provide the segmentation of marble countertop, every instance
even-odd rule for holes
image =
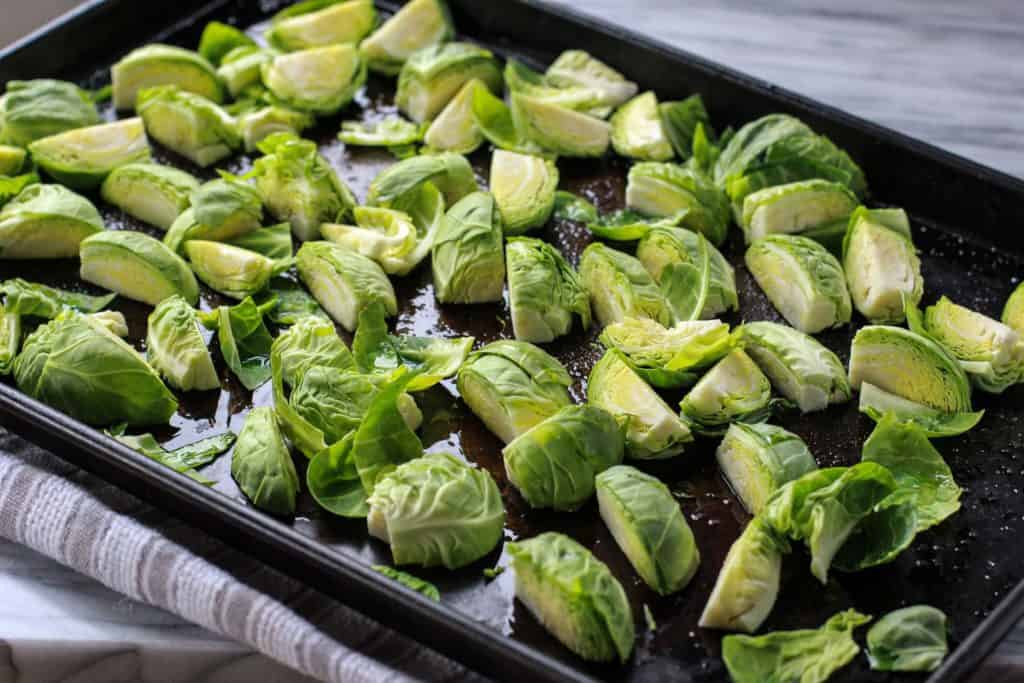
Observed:
[[[865,0],[827,3],[827,10],[808,0],[737,1],[679,0],[589,0],[565,3],[810,96],[1018,176],[1024,176],[1024,3],[1014,0],[959,1]],[[206,681],[306,681],[263,657],[163,611],[132,601],[26,548],[0,540],[0,681],[116,681],[157,680],[165,662],[184,656],[203,660]],[[1024,669],[1024,628],[1011,634],[973,679],[976,683],[1020,680]],[[22,15],[46,9],[16,0],[15,18],[30,26]]]

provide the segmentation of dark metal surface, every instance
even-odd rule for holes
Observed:
[[[366,564],[389,561],[387,547],[367,536],[364,524],[323,515],[304,493],[295,520],[277,520],[248,507],[230,476],[228,455],[203,472],[219,482],[212,493],[97,436],[95,432],[26,399],[10,386],[0,386],[1,423],[397,629],[496,677],[534,681],[586,677],[638,680],[719,681],[727,677],[718,657],[720,635],[695,626],[725,554],[747,518],[719,476],[713,459],[714,441],[701,440],[678,459],[642,466],[663,478],[678,496],[703,553],[701,568],[686,590],[664,599],[647,589],[625,561],[590,503],[573,514],[531,511],[505,479],[498,441],[465,408],[448,382],[418,397],[425,418],[421,436],[428,450],[452,450],[492,472],[508,508],[508,537],[525,537],[550,529],[564,531],[594,550],[626,586],[636,617],[637,652],[626,666],[587,667],[546,634],[512,597],[510,572],[488,582],[480,570],[504,561],[499,550],[465,570],[416,572],[440,586],[445,604],[440,608],[369,571]],[[531,1],[494,3],[453,1],[459,30],[505,54],[514,53],[543,64],[566,44],[586,48],[666,98],[702,92],[717,125],[736,125],[769,111],[791,111],[843,144],[865,168],[875,200],[910,208],[923,261],[927,303],[943,295],[994,316],[1013,287],[1020,264],[987,245],[1024,253],[1019,238],[1005,233],[1024,221],[1024,183],[685,55],[548,10]],[[1024,391],[1015,387],[999,398],[978,393],[975,403],[988,411],[981,426],[964,437],[937,442],[965,492],[962,512],[921,536],[891,565],[852,575],[835,574],[824,588],[809,574],[807,554],[798,551],[786,561],[780,599],[764,629],[817,626],[835,612],[850,606],[877,616],[903,605],[926,602],[950,615],[953,646],[963,643],[946,666],[951,676],[967,672],[1021,613],[1020,601],[1004,604],[997,618],[977,628],[1024,575],[1013,541],[1024,524],[1024,476],[1022,415]],[[0,54],[0,78],[60,75],[98,85],[121,52],[159,36],[192,47],[207,18],[233,19],[246,26],[264,18],[268,3],[185,0],[136,12],[138,3],[109,0],[92,4],[74,20]],[[394,279],[402,309],[394,327],[399,333],[473,335],[481,343],[512,335],[505,306],[437,306],[426,266],[405,277]],[[173,445],[228,428],[238,431],[249,408],[270,403],[269,384],[250,395],[230,375],[218,357],[225,391],[182,396],[181,411],[158,437]],[[388,153],[345,148],[334,139],[339,119],[377,116],[390,110],[390,82],[372,78],[366,93],[341,116],[326,121],[310,134],[360,198],[374,175],[395,160]],[[854,463],[872,424],[851,403],[808,416],[786,415],[777,421],[804,437],[822,466]],[[612,159],[600,161],[559,161],[563,187],[588,197],[604,210],[622,208],[626,162]],[[594,334],[578,331],[548,346],[576,379],[572,395],[582,401],[586,375],[599,354]],[[736,266],[742,309],[726,321],[780,319],[742,266],[742,238],[735,230],[724,251]],[[18,276],[78,288],[74,262],[0,263],[0,277]],[[580,224],[551,222],[539,233],[575,262],[590,236]],[[132,341],[142,343],[148,307],[120,299],[114,304],[129,319]],[[920,680],[869,672],[863,656],[834,679],[842,681]],[[845,362],[855,327],[820,336]],[[148,230],[95,199],[110,227]],[[166,151],[157,150],[159,160],[212,178]],[[243,155],[223,165],[234,173],[246,170],[251,160]],[[659,626],[648,633],[641,612],[648,604]],[[472,157],[482,180],[486,180],[488,153]],[[111,39],[100,43],[84,37],[100,27]],[[208,290],[202,297],[205,308],[223,302]],[[672,405],[682,396],[665,395]]]

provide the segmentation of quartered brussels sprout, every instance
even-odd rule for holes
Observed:
[[[578,275],[554,246],[535,238],[509,238],[506,245],[506,263],[508,272],[509,302],[515,339],[536,343],[547,343],[570,332],[574,313],[578,315],[584,329],[590,328],[591,316],[589,297]]]
[[[111,70],[114,106],[121,111],[135,108],[138,93],[147,88],[164,85],[174,85],[220,104],[224,98],[223,87],[212,64],[195,52],[170,45],[151,44],[132,51],[113,66]]]
[[[550,153],[570,157],[600,157],[608,150],[611,140],[611,125],[601,119],[519,93],[513,92],[511,96],[512,119],[526,138]]]
[[[587,399],[590,403],[611,413],[625,430],[627,456],[636,459],[662,459],[672,457],[682,452],[685,444],[693,440],[689,427],[629,365],[617,350],[608,350],[593,368],[587,384]]]
[[[14,176],[20,173],[23,168],[28,157],[27,151],[23,148],[0,144],[0,177],[7,176],[7,177]]]
[[[612,131],[611,136],[612,146],[619,155],[640,160],[655,161],[667,161],[674,156],[673,147],[662,124],[657,97],[653,91],[649,91],[634,98],[620,107],[611,118]]]
[[[432,249],[432,266],[435,295],[441,303],[480,303],[502,300],[505,270],[502,225],[497,205],[492,195],[480,191],[466,196],[449,209],[436,235]]]
[[[783,538],[778,537],[760,517],[755,517],[730,548],[711,594],[699,620],[699,625],[703,628],[741,631],[751,633],[757,630],[769,615],[778,595],[780,585],[782,556],[789,551],[789,543]]]
[[[724,195],[703,175],[690,169],[671,163],[643,162],[632,166],[627,177],[626,202],[628,207],[646,215],[658,217],[668,217],[682,214],[680,226],[702,233],[713,245],[721,245],[727,235],[729,222],[729,208]]]
[[[735,423],[730,425],[716,452],[717,461],[731,488],[748,512],[754,515],[759,513],[773,493],[788,482],[792,481],[817,468],[816,461],[800,437],[780,427],[768,424],[749,424]]]
[[[490,188],[500,212],[505,235],[518,235],[540,226],[547,222],[554,208],[554,196],[559,180],[559,172],[554,163],[539,157],[501,150],[495,150],[492,156],[490,179]]]
[[[904,297],[917,306],[924,291],[920,260],[911,239],[910,224],[903,209],[872,209],[859,208],[852,214],[843,245],[843,267],[853,304],[862,315],[873,323],[899,323],[905,319]]]
[[[600,243],[593,243],[585,249],[580,259],[579,274],[589,294],[595,315],[600,323],[605,326],[622,321],[626,318],[647,318],[666,326],[672,322],[672,314],[661,291],[641,262],[634,257]]]
[[[858,331],[851,344],[849,374],[851,386],[858,390],[865,381],[887,392],[946,413],[961,413],[971,411],[971,388],[966,374],[956,359],[941,345],[926,337],[906,329],[888,326],[866,326]]]
[[[1017,286],[1005,303],[1001,317],[1001,321],[1018,332],[1024,334],[1024,283]]]
[[[138,352],[101,323],[79,313],[66,311],[53,320],[41,326],[26,338],[13,366],[15,382],[22,391],[79,421],[98,426],[125,423],[129,425],[165,424],[177,410],[177,400]]]
[[[592,405],[572,405],[563,408],[553,415],[512,440],[502,451],[506,471],[511,481],[532,508],[553,508],[557,510],[574,510],[587,501],[594,493],[596,475],[622,462],[624,450],[624,438],[618,422],[607,411]]]
[[[209,166],[229,156],[243,144],[236,120],[215,103],[205,98],[169,84],[139,91],[136,107],[150,136],[159,143],[203,167]]]
[[[824,409],[830,404],[843,403],[850,399],[852,394],[844,366],[836,355],[811,336],[784,325],[766,321],[743,324],[737,331],[745,351],[769,378],[774,388],[785,397],[796,403],[800,410],[805,413]]]
[[[398,565],[413,564],[427,567],[440,565],[450,569],[456,569],[472,563],[489,553],[500,543],[505,519],[505,512],[498,487],[488,472],[469,465],[449,453],[434,453],[404,463],[378,480],[368,501],[369,509],[367,524],[370,534],[390,544],[393,562]]]
[[[348,44],[314,48],[276,56],[262,67],[262,80],[273,96],[285,106],[319,115],[332,115],[338,112],[351,101],[366,79],[366,65],[355,46]]]
[[[661,595],[667,595],[683,589],[695,574],[700,562],[700,555],[693,534],[684,517],[678,503],[666,486],[656,478],[629,466],[619,465],[606,470],[596,477],[597,497],[601,516],[618,545],[637,572],[650,587]]]
[[[529,343],[510,340],[501,340],[487,345],[469,355],[457,374],[457,388],[462,398],[477,417],[506,444],[572,403],[567,390],[572,381],[567,371],[557,360],[541,349]]]
[[[365,122],[355,121],[343,121],[338,138],[347,145],[353,146],[392,147],[415,144],[422,139],[421,127],[398,116],[391,115],[378,120]]]
[[[773,305],[791,325],[801,331],[812,334],[847,323],[851,320],[852,306],[843,270],[837,259],[820,244],[808,238],[794,235],[773,234],[752,244],[746,252],[745,262],[752,275]]]
[[[718,320],[702,321],[683,321],[668,329],[649,319],[626,318],[621,322],[611,324],[604,328],[599,339],[607,348],[618,350],[633,370],[648,383],[655,387],[669,389],[689,386],[696,382],[702,370],[712,365],[730,352],[734,345],[728,325]]]
[[[7,82],[5,94],[0,97],[0,143],[23,147],[38,139],[52,136],[70,130],[99,124],[101,120],[89,94],[73,83],[48,79],[36,79],[24,81],[14,80]]]
[[[292,515],[295,511],[295,501],[299,488],[298,475],[272,407],[255,407],[247,414],[244,425],[238,436],[232,457],[231,472],[240,489],[257,508],[276,515]]]
[[[148,362],[172,386],[183,391],[219,389],[220,382],[209,350],[199,329],[196,311],[182,296],[175,295],[162,300],[148,317],[146,344]]]
[[[184,260],[159,241],[143,233],[131,231],[103,231],[83,240],[80,246],[80,277],[84,280],[133,299],[155,306],[165,299],[176,294],[182,296],[189,304],[194,305],[198,302],[199,289],[195,277]]]
[[[683,228],[665,227],[652,227],[640,240],[637,246],[636,256],[654,279],[660,283],[665,283],[664,275],[668,267],[691,263],[696,268],[701,262],[701,245],[698,233]],[[707,251],[709,262],[709,281],[704,305],[698,316],[702,319],[709,319],[728,311],[737,309],[739,304],[733,268],[717,248],[707,241],[703,245]]]
[[[226,56],[235,49],[242,47],[256,47],[256,42],[242,31],[234,26],[218,21],[211,21],[205,27],[199,41],[198,51],[201,56],[213,65],[220,65]]]
[[[707,135],[707,131],[711,130],[710,119],[700,94],[695,94],[683,100],[659,103],[658,109],[663,129],[676,155],[683,160],[688,160],[693,155],[694,143],[698,136],[697,129],[704,128],[703,135]]]
[[[450,40],[454,35],[454,27],[444,0],[412,0],[404,5],[361,43],[360,48],[372,71],[388,75],[397,75],[408,58],[418,51]]]
[[[94,205],[85,198],[59,185],[34,184],[26,188],[0,209],[0,259],[77,258],[81,241],[89,236],[104,230],[103,220]]]
[[[737,348],[719,362],[697,382],[680,404],[683,416],[692,422],[698,430],[712,434],[724,432],[727,425],[734,422],[761,422],[770,415],[772,405],[770,381],[745,352]]]
[[[338,44],[357,44],[373,29],[376,22],[376,11],[372,0],[306,0],[290,6],[274,15],[265,36],[270,45],[280,50],[288,52]]]
[[[456,42],[430,46],[413,53],[401,68],[394,102],[402,112],[419,124],[434,118],[441,111],[466,83],[475,78],[480,80],[492,91],[499,92],[502,82],[501,71],[493,54],[489,51],[476,45]]]
[[[263,216],[263,202],[260,192],[252,186],[235,178],[221,178],[205,183],[190,195],[190,208],[182,213],[172,224],[164,238],[164,243],[175,252],[181,252],[184,244],[191,239],[222,241],[233,239],[260,228]]]
[[[445,151],[462,154],[470,154],[483,144],[484,136],[476,122],[473,107],[474,97],[478,88],[488,88],[481,80],[474,78],[464,84],[458,92],[430,124],[423,136],[423,141],[430,150]],[[440,0],[427,0],[432,3]]]
[[[560,533],[548,532],[526,540],[507,544],[515,575],[515,595],[542,625],[569,649],[587,661],[626,661],[632,652],[634,637],[633,617],[625,591],[605,564],[579,543]]]
[[[937,669],[948,652],[946,615],[936,608],[926,605],[915,605],[890,612],[877,621],[867,632],[867,655],[873,670],[890,671],[916,671],[929,672]]]
[[[167,231],[173,223],[190,206],[190,195],[200,187],[199,181],[190,174],[172,167],[153,163],[133,163],[116,168],[101,185],[101,195],[104,200],[141,221]]]
[[[262,290],[266,287],[275,270],[275,262],[259,253],[224,243],[201,240],[190,240],[184,247],[186,256],[197,277],[215,291],[235,299],[241,300]]]
[[[868,382],[862,382],[860,389],[859,411],[869,416],[877,423],[888,416],[904,425],[912,426],[918,429],[928,438],[936,438],[954,436],[967,432],[979,423],[985,411],[967,412],[945,412],[901,397],[881,389]]]
[[[367,195],[366,205],[404,210],[410,200],[416,200],[415,191],[428,180],[441,191],[448,206],[452,206],[466,196],[479,190],[473,168],[463,155],[451,153],[440,153],[409,158],[394,164],[377,175],[371,183]]]
[[[806,232],[838,220],[847,224],[850,214],[860,205],[856,195],[844,184],[817,179],[812,179],[768,187],[746,196],[743,203],[742,226],[748,244],[755,242],[771,234],[782,233],[789,234]]]
[[[49,175],[66,186],[78,190],[91,190],[99,187],[105,178],[117,167],[130,163],[150,159],[150,148],[141,118],[132,118],[83,128],[79,128],[37,140],[29,145],[29,150],[35,163]]]
[[[347,247],[327,242],[306,242],[299,250],[296,256],[296,264],[300,277],[323,308],[348,331],[355,330],[360,311],[370,303],[376,301],[381,303],[389,315],[397,314],[397,303],[392,285],[379,265],[372,260]]]
[[[549,67],[545,73],[545,82],[558,88],[584,88],[600,94],[600,102],[594,105],[614,108],[626,102],[637,93],[638,88],[636,84],[628,80],[620,73],[582,50],[566,50]]]
[[[290,134],[298,137],[301,132],[313,125],[315,119],[308,113],[277,106],[269,106],[239,114],[237,118],[238,129],[243,138],[245,150],[249,152],[255,151],[263,140],[275,134]]]

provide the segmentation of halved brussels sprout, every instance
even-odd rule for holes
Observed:
[[[512,115],[516,126],[526,138],[550,153],[570,157],[600,157],[608,150],[611,140],[611,125],[601,119],[513,91],[511,98]]]
[[[627,661],[632,651],[635,637],[631,609],[625,592],[606,565],[580,544],[563,534],[548,532],[526,540],[507,544],[515,575],[515,595],[543,626],[568,648],[587,661]]]
[[[721,245],[727,235],[729,222],[729,207],[724,195],[702,174],[675,164],[668,163],[644,162],[632,166],[627,177],[626,202],[628,207],[649,216],[666,217],[682,214],[681,226],[701,233],[716,246]]]
[[[946,615],[936,608],[926,605],[914,605],[890,612],[884,616],[869,629],[867,635],[867,653],[872,670],[889,671],[916,671],[929,672],[937,669],[948,652]]]
[[[776,390],[785,397],[795,402],[801,411],[805,413],[825,409],[828,405],[846,402],[852,395],[845,368],[836,355],[811,336],[784,325],[766,321],[743,324],[737,331],[746,352],[768,377]]]
[[[727,355],[734,345],[728,325],[718,320],[702,321],[681,321],[671,328],[666,328],[654,321],[646,319],[626,318],[621,322],[610,324],[602,331],[600,339],[607,348],[618,350],[635,372],[652,386],[668,389],[688,386],[696,382],[701,371]]]
[[[219,389],[220,383],[210,352],[198,326],[198,318],[195,310],[182,296],[174,295],[161,301],[148,317],[146,344],[147,358],[150,365],[162,375],[171,386],[183,391]]]
[[[277,106],[269,106],[240,114],[237,118],[238,128],[243,138],[245,150],[250,153],[258,149],[259,144],[272,135],[279,134],[289,134],[299,137],[300,133],[314,124],[314,117],[308,113]]]
[[[413,53],[402,66],[394,102],[401,111],[414,121],[421,123],[434,118],[468,81],[477,78],[493,91],[500,91],[502,80],[500,69],[492,52],[476,45],[456,42],[430,46]]]
[[[213,65],[220,65],[227,54],[239,47],[256,47],[256,42],[242,31],[234,26],[217,21],[211,21],[206,25],[200,38],[198,49],[199,54]]]
[[[0,144],[0,176],[14,176],[21,172],[27,158],[27,151],[23,148]]]
[[[26,188],[0,209],[0,259],[77,258],[80,242],[89,236],[104,230],[103,220],[94,205],[85,198],[59,185],[34,184]]]
[[[595,315],[600,323],[605,326],[622,321],[626,318],[648,318],[666,326],[672,323],[672,314],[661,291],[639,260],[625,253],[595,242],[585,249],[580,259],[579,274],[589,294]]]
[[[86,281],[116,292],[128,298],[144,302],[154,306],[169,297],[178,294],[193,306],[198,302],[199,289],[195,278],[185,261],[158,240],[143,233],[130,231],[105,231],[93,235],[83,240],[80,246],[80,277]]]
[[[694,143],[697,138],[698,128],[703,128],[705,137],[710,129],[710,119],[700,94],[695,94],[683,100],[659,103],[658,109],[663,129],[670,142],[675,153],[681,160],[688,160],[693,155]]]
[[[444,0],[410,0],[363,41],[360,47],[372,71],[388,75],[397,75],[408,58],[417,51],[445,42],[454,36],[454,28]]]
[[[927,438],[936,438],[960,435],[970,430],[979,423],[985,411],[945,413],[936,409],[901,397],[883,390],[868,382],[862,382],[860,389],[859,411],[869,416],[877,423],[887,416],[904,425],[909,425],[919,429]]]
[[[407,201],[416,199],[415,191],[428,181],[441,190],[448,205],[452,206],[468,195],[479,190],[473,168],[463,155],[452,153],[441,153],[409,158],[393,165],[378,174],[371,183],[367,195],[366,205],[402,210]]]
[[[356,121],[343,121],[338,138],[347,145],[354,146],[366,146],[391,147],[416,144],[422,139],[421,127],[398,116],[390,115],[381,119],[366,122]]]
[[[546,343],[568,333],[572,326],[573,313],[579,314],[583,329],[589,328],[591,317],[589,297],[578,275],[555,247],[538,239],[522,237],[508,239],[506,246],[506,261],[508,273],[509,301],[515,339],[536,343]]]
[[[512,440],[502,451],[506,471],[509,479],[531,507],[561,510],[574,510],[587,501],[594,493],[596,475],[622,462],[624,450],[624,438],[618,422],[606,411],[591,405],[571,405],[563,408],[553,415]]]
[[[275,56],[271,62],[262,65],[262,80],[273,96],[286,106],[318,115],[334,115],[350,102],[366,80],[366,66],[355,45],[332,45]]]
[[[135,107],[138,93],[143,89],[163,85],[175,85],[183,90],[197,94],[219,104],[224,100],[223,88],[212,64],[195,52],[170,45],[151,44],[132,51],[111,68],[113,104],[119,110],[129,110]]]
[[[321,233],[327,239],[351,248],[379,263],[386,273],[403,276],[412,271],[430,252],[435,235],[443,219],[444,211],[444,201],[438,188],[427,182],[419,191],[422,195],[420,208],[427,221],[418,221],[403,211],[373,207],[358,207],[354,209],[356,226],[326,223],[321,226]]]
[[[445,151],[462,154],[469,154],[476,150],[484,141],[484,136],[476,122],[473,110],[473,102],[477,88],[487,86],[478,79],[472,79],[464,84],[458,92],[432,122],[424,134],[423,140],[430,150]],[[428,0],[433,3],[438,0]]]
[[[381,302],[389,316],[397,314],[397,303],[392,286],[386,275],[377,263],[353,250],[340,245],[320,241],[303,243],[296,256],[296,264],[300,277],[323,308],[347,330],[352,331],[356,328],[359,313],[365,306],[374,301]]]
[[[873,323],[899,323],[905,319],[904,295],[915,305],[919,303],[924,290],[920,259],[912,242],[909,222],[903,209],[868,209],[861,207],[852,214],[843,245],[843,266],[852,301],[857,310]]]
[[[217,69],[217,74],[233,99],[239,100],[247,96],[254,96],[258,93],[263,91],[262,78],[262,66],[271,62],[277,53],[273,51],[256,47],[245,46],[234,49],[225,55],[223,61]],[[244,105],[240,102],[231,109],[232,113],[238,113],[233,110]]]
[[[243,144],[236,120],[215,103],[203,97],[168,84],[139,91],[136,107],[145,124],[146,131],[156,141],[200,166],[206,167],[229,156]]]
[[[1001,317],[1002,322],[1015,330],[1019,333],[1024,333],[1024,283],[1018,285],[1008,298],[1005,304]]]
[[[946,413],[970,412],[971,408],[971,389],[967,376],[959,363],[943,346],[928,338],[906,329],[888,326],[866,326],[857,331],[851,346],[849,368],[849,376],[852,387],[859,390],[863,382],[868,382],[887,392]]]
[[[275,271],[275,262],[256,252],[223,243],[203,240],[190,240],[184,247],[186,255],[194,272],[201,281],[216,291],[234,299],[241,300],[264,289]]]
[[[184,244],[191,239],[221,241],[233,239],[259,228],[263,217],[262,197],[257,189],[238,179],[225,177],[205,183],[190,195],[190,208],[182,213],[172,224],[163,240],[168,247],[176,252],[181,252]]]
[[[779,233],[800,233],[841,219],[846,220],[859,204],[857,197],[843,184],[817,179],[813,179],[769,187],[747,195],[743,201],[742,227],[748,244],[759,240],[767,235]]]
[[[569,86],[559,86],[554,84],[543,74],[537,72],[515,59],[509,59],[504,70],[505,85],[511,93],[520,93],[550,104],[564,107],[604,119],[609,115],[614,107],[607,104],[607,98],[601,90],[577,85]]]
[[[272,408],[264,406],[254,408],[247,414],[243,427],[238,436],[232,457],[231,470],[232,476],[248,499],[258,508],[275,515],[292,515],[295,511],[295,501],[299,488],[298,475]]]
[[[200,187],[199,181],[190,174],[172,167],[154,163],[134,163],[116,168],[101,185],[101,197],[137,219],[166,231],[173,223],[190,205],[190,195]]]
[[[699,380],[681,402],[682,414],[694,424],[697,429],[710,434],[723,433],[728,424],[735,422],[761,422],[769,417],[772,405],[770,381],[745,352],[738,347],[719,362]]]
[[[37,140],[29,145],[29,150],[35,163],[49,175],[70,188],[80,190],[90,190],[98,188],[106,177],[117,167],[150,158],[150,148],[141,118],[132,118],[109,123],[75,129]]]
[[[601,516],[618,545],[636,571],[651,588],[663,596],[683,589],[693,577],[700,563],[700,555],[693,534],[684,517],[678,503],[669,490],[661,481],[632,467],[620,465],[606,470],[596,477],[597,497]]]
[[[22,81],[14,80],[7,82],[5,94],[0,99],[0,143],[24,147],[35,140],[55,135],[73,129],[99,124],[101,120],[92,100],[86,92],[73,83],[49,79],[37,79]]]
[[[272,18],[270,27],[265,33],[265,37],[270,45],[282,51],[294,51],[337,44],[357,44],[372,31],[376,22],[376,11],[372,0],[305,0],[280,11]]]
[[[567,371],[557,360],[539,348],[529,343],[510,340],[501,340],[487,345],[469,355],[457,374],[457,388],[462,398],[477,417],[505,443],[510,443],[517,437],[572,403],[567,390],[572,381]]]
[[[671,265],[688,264],[699,265],[701,257],[701,246],[698,233],[684,228],[664,227],[653,227],[641,239],[637,247],[636,256],[656,282],[662,283],[665,269]],[[708,241],[704,245],[707,250],[709,261],[709,279],[707,295],[700,315],[701,319],[713,318],[727,311],[737,309],[739,304],[733,268],[717,248]]]
[[[820,244],[808,238],[794,235],[773,234],[752,244],[745,254],[746,265],[765,294],[775,307],[792,326],[803,332],[814,333],[850,322],[852,306],[843,271],[837,259]]]
[[[495,150],[492,156],[490,176],[490,188],[500,212],[505,235],[519,235],[546,223],[554,209],[554,196],[559,180],[559,172],[554,163],[539,157],[501,150]]]
[[[674,157],[674,151],[660,119],[657,96],[652,90],[637,96],[620,107],[611,118],[612,131],[611,136],[612,146],[620,156],[649,161],[666,161]]]
[[[593,367],[587,384],[587,398],[590,403],[611,413],[625,429],[627,456],[636,459],[662,459],[672,457],[682,452],[685,444],[693,440],[690,429],[647,383],[634,372],[618,351],[608,350]]]
[[[489,553],[500,543],[505,519],[505,511],[497,485],[487,471],[471,466],[448,453],[434,453],[404,463],[378,480],[368,501],[369,509],[367,524],[370,534],[390,544],[393,562],[398,565],[415,564],[427,567],[441,565],[449,569],[456,569],[472,563]]]
[[[432,266],[435,295],[441,303],[480,303],[502,300],[505,268],[501,219],[494,197],[488,193],[477,192],[466,196],[449,209],[436,235],[432,249]]]
[[[580,87],[600,93],[601,105],[609,107],[617,107],[636,95],[638,88],[636,84],[628,80],[620,73],[582,50],[566,50],[548,68],[545,73],[546,82],[559,88]]]
[[[735,423],[730,425],[716,452],[717,461],[732,490],[749,513],[757,515],[774,492],[788,482],[792,481],[817,468],[816,461],[800,437],[780,427],[768,424],[749,424]]]

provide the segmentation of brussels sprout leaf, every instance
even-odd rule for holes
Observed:
[[[217,319],[218,339],[222,355],[229,367],[247,389],[254,390],[271,378],[270,354],[273,339],[263,321],[265,312],[274,308],[277,302],[273,299],[258,307],[250,296],[239,304],[231,307],[222,306],[217,309]],[[205,326],[207,318],[200,316]]]
[[[698,126],[705,137],[709,134],[713,136],[710,126],[710,120],[702,99],[698,93],[680,101],[661,103],[658,108],[661,120],[662,126],[670,141],[674,150],[680,159],[687,160],[692,154]]]
[[[319,505],[329,512],[343,517],[356,518],[365,518],[369,510],[367,503],[367,496],[354,461],[352,448],[355,432],[350,432],[346,437],[320,452],[310,462],[306,476],[308,489]]]
[[[236,438],[233,433],[227,432],[203,439],[169,451],[159,444],[151,434],[147,433],[135,436],[124,434],[125,426],[119,425],[109,430],[108,434],[116,440],[151,459],[191,478],[201,484],[209,486],[215,483],[199,474],[195,469],[208,465],[233,446]]]
[[[20,277],[0,283],[0,291],[5,297],[5,309],[7,313],[53,319],[64,309],[69,308],[85,313],[94,313],[104,309],[117,295],[113,293],[103,296],[92,296],[77,292],[73,292],[26,281]]]
[[[276,278],[271,281],[266,291],[258,295],[257,302],[261,306],[275,299],[278,304],[267,313],[268,318],[277,325],[293,325],[303,318],[308,317],[315,317],[328,320],[328,316],[313,297],[300,284],[285,278]]]
[[[372,565],[372,569],[394,580],[411,589],[421,593],[430,599],[436,601],[440,601],[440,593],[436,586],[413,575],[406,572],[382,565]]]
[[[698,263],[675,263],[667,265],[663,271],[660,286],[676,321],[699,320],[706,303],[711,284],[711,270],[709,250],[706,239],[698,233],[699,239],[699,259]]]
[[[398,396],[405,391],[416,375],[403,368],[392,375],[391,381],[383,387],[370,405],[362,423],[354,436],[352,457],[360,479],[367,494],[372,493],[377,480],[402,463],[415,459],[423,454],[423,446],[416,434],[409,428],[398,407]]]
[[[553,216],[556,220],[572,221],[583,223],[596,223],[599,219],[599,214],[596,207],[589,201],[570,192],[558,190],[555,194],[555,200]]]
[[[867,653],[872,669],[886,671],[935,671],[948,651],[946,628],[946,615],[938,609],[925,605],[917,605],[893,611],[883,617],[867,631]]]

